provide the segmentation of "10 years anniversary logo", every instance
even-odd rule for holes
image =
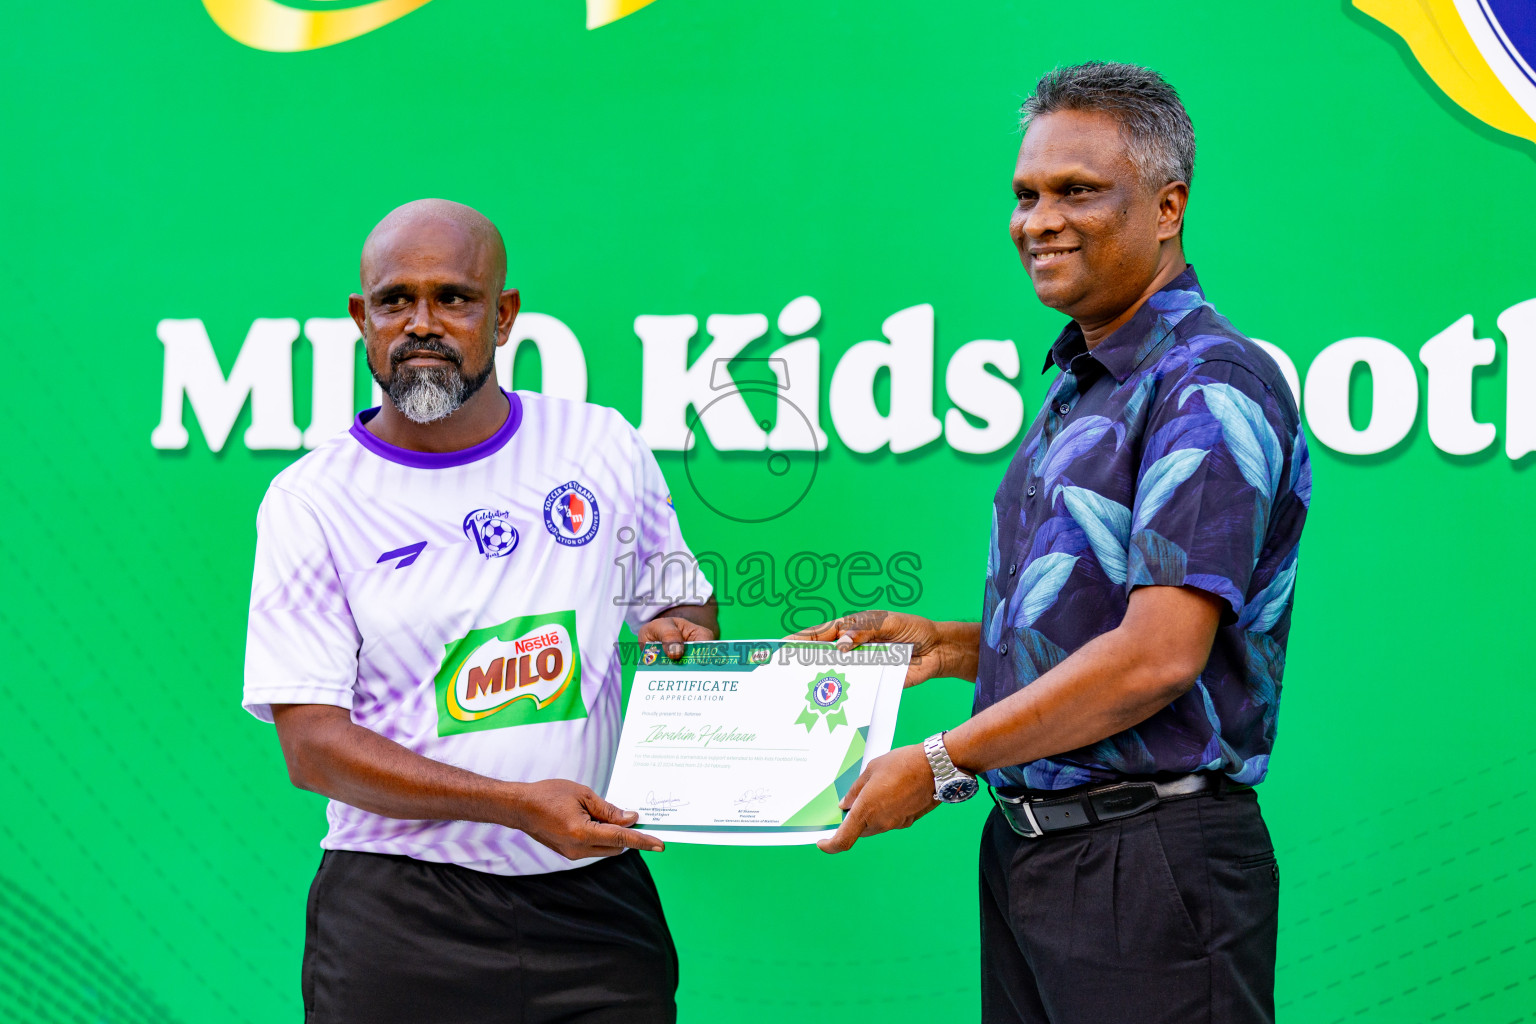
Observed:
[[[216,24],[233,39],[252,48],[275,52],[296,52],[317,49],[348,41],[399,19],[425,5],[431,0],[374,0],[368,3],[352,4],[295,0],[285,3],[274,0],[203,0],[204,6]],[[649,4],[653,0],[587,0],[587,28],[592,29],[611,23]]]

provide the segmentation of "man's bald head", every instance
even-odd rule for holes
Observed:
[[[488,291],[499,291],[504,287],[507,267],[506,249],[503,238],[494,223],[472,207],[443,199],[427,198],[407,203],[392,210],[373,228],[364,243],[361,261],[361,283],[365,293],[370,286],[370,276],[388,275],[395,260],[419,261],[427,248],[440,258],[451,253],[459,257],[461,271],[481,276]]]
[[[352,296],[349,308],[365,339],[370,368],[396,409],[416,424],[433,423],[448,416],[473,397],[487,380],[494,380],[494,351],[506,342],[519,306],[517,291],[504,289],[507,264],[505,247],[499,231],[485,216],[467,206],[439,199],[423,199],[398,207],[383,218],[365,240],[361,260],[361,294]]]

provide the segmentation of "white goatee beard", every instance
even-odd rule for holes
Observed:
[[[456,369],[432,367],[404,375],[397,370],[388,390],[391,401],[406,418],[418,424],[429,424],[447,417],[457,410],[469,396],[463,379]]]

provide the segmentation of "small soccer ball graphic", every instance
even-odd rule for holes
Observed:
[[[481,530],[481,539],[487,556],[501,556],[507,554],[517,545],[517,533],[510,523],[499,519],[493,519],[484,524]]]

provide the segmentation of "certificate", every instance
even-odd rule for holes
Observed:
[[[607,800],[641,815],[634,828],[670,842],[736,845],[787,845],[812,843],[834,831],[844,816],[838,804],[869,760],[891,749],[901,691],[911,653],[911,645],[870,645],[845,653],[829,643],[767,640],[689,643],[681,662],[672,662],[654,646],[643,648],[633,681]]]

